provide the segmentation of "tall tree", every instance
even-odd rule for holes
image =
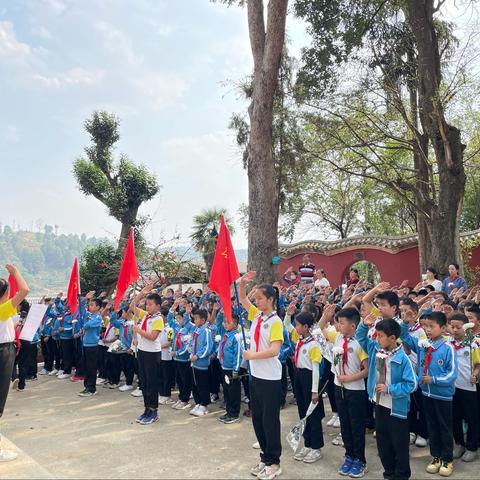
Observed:
[[[95,111],[90,118],[85,121],[84,126],[91,139],[92,144],[85,148],[86,157],[81,157],[75,160],[73,170],[80,189],[86,195],[92,195],[107,207],[110,215],[122,223],[118,247],[120,251],[124,248],[131,228],[140,226],[145,222],[145,218],[138,218],[138,211],[141,204],[153,198],[158,192],[160,187],[155,176],[142,165],[136,165],[126,156],[122,154],[118,161],[114,160],[113,151],[115,144],[120,140],[119,129],[119,119],[114,115],[104,111]]]
[[[199,252],[200,252],[204,260],[206,269],[207,277],[209,276],[213,262],[220,223],[220,217],[223,213],[225,221],[231,233],[234,234],[234,228],[230,219],[227,214],[226,209],[211,208],[202,210],[202,212],[193,218],[194,223],[190,237],[194,247]]]

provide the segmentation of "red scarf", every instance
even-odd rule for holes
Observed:
[[[125,322],[123,329],[123,335],[126,340],[128,332],[128,327],[126,323]]]
[[[147,330],[147,322],[151,317],[151,315],[150,314],[146,314],[143,321],[141,327],[141,331],[142,329],[145,333]]]
[[[224,334],[220,349],[220,359],[223,363],[224,357],[224,349],[227,337],[227,334]]]
[[[198,332],[194,332],[193,336],[194,342],[193,350],[193,354],[196,355],[197,345],[197,341],[199,334]]]
[[[308,339],[299,339],[299,341],[297,343],[294,354],[294,364],[297,369],[298,367],[297,365],[298,361],[298,357],[300,350],[302,347],[302,346],[307,344],[314,339],[311,337],[306,338]]]
[[[345,366],[348,366],[348,337],[344,336],[343,343],[343,350],[342,365],[345,372]]]
[[[428,369],[432,359],[433,353],[433,352],[438,350],[444,343],[445,345],[445,341],[442,341],[442,342],[438,347],[434,348],[431,346],[427,349],[427,353],[425,357],[424,364],[423,376],[429,375],[428,374]]]
[[[178,332],[176,338],[175,344],[176,346],[176,350],[180,350],[182,346],[182,340],[180,332]]]
[[[264,321],[263,314],[261,314],[258,318],[256,326],[254,333],[254,337],[256,350],[254,351],[258,352],[259,348],[260,339],[260,335],[262,323],[268,321],[272,316],[276,314],[276,312],[272,312]]]
[[[110,331],[111,330],[113,326],[112,323],[109,322],[109,326],[107,328],[107,330],[106,330],[103,338],[106,340]]]
[[[456,351],[460,350],[464,346],[461,341],[458,345],[456,340],[453,340],[451,343],[454,348]]]

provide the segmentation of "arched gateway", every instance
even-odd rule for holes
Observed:
[[[288,245],[281,245],[279,251],[281,259],[279,270],[280,275],[291,265],[296,271],[302,262],[302,256],[308,252],[311,262],[318,268],[323,268],[332,286],[337,286],[345,281],[350,267],[358,261],[365,260],[375,265],[378,269],[382,280],[398,285],[404,280],[408,280],[410,285],[416,285],[421,278],[421,274],[419,266],[418,239],[417,235],[397,236],[379,236],[372,235],[353,237],[346,239],[331,241],[304,241]],[[461,234],[461,242],[476,241],[476,245],[473,249],[469,266],[480,266],[480,230]]]

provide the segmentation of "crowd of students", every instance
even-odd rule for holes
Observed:
[[[285,406],[289,383],[293,390],[300,420],[307,415],[301,448],[294,452],[294,459],[310,465],[322,459],[324,403],[328,399],[332,416],[325,425],[341,428],[334,442],[345,449],[337,474],[361,479],[367,472],[365,434],[374,433],[386,479],[407,479],[411,477],[409,448],[430,448],[431,458],[425,471],[450,477],[454,459],[470,463],[478,457],[480,395],[477,379],[480,373],[480,287],[469,289],[452,264],[449,277],[438,285],[433,267],[423,282],[411,287],[406,282],[394,287],[384,282],[372,287],[353,270],[348,283],[335,289],[330,288],[324,271],[316,271],[306,258],[298,282],[291,269],[285,273],[282,284],[255,285],[255,272],[249,272],[240,279],[238,291],[241,308],[234,307],[232,322],[226,319],[217,296],[211,291],[159,289],[149,281],[139,293],[126,295],[117,311],[103,293],[89,292],[80,298],[78,311],[71,313],[62,295],[44,301],[49,306],[34,341],[21,343],[12,374],[14,388],[23,392],[27,380],[36,378],[36,353],[40,342],[44,363],[40,374],[83,383],[82,398],[95,396],[98,385],[143,397],[144,410],[135,420],[142,425],[151,425],[159,419],[159,405],[167,405],[202,418],[222,392],[226,413],[219,419],[226,424],[239,422],[242,400],[248,404],[244,414],[251,418],[261,459],[250,472],[261,480],[272,479],[281,474],[280,459],[282,452],[280,412]],[[12,320],[19,330],[29,305],[19,297],[14,301],[19,313]],[[12,306],[0,284],[0,326]],[[178,398],[171,395],[177,386]]]

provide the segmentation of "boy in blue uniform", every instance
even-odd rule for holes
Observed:
[[[234,315],[231,322],[224,321],[224,331],[219,343],[217,354],[222,370],[222,380],[224,396],[226,407],[226,414],[220,417],[219,420],[226,424],[235,423],[240,421],[241,390],[241,383],[238,377],[243,355],[243,349],[240,336],[238,332],[238,317]]]
[[[64,379],[71,377],[72,368],[74,361],[74,345],[73,334],[72,315],[68,309],[59,319],[59,324],[58,329],[63,362],[63,373],[58,375],[57,378]]]
[[[411,474],[409,459],[409,444],[410,440],[408,416],[410,400],[410,396],[417,387],[416,375],[412,365],[402,346],[397,343],[402,328],[394,318],[382,320],[375,325],[376,341],[368,337],[369,328],[375,320],[375,315],[369,315],[357,326],[356,339],[367,353],[369,360],[369,374],[367,386],[370,401],[375,403],[376,439],[378,452],[384,469],[384,478],[400,480],[409,479]]]
[[[453,471],[453,460],[452,403],[458,371],[456,353],[452,345],[444,338],[447,324],[447,317],[442,312],[434,311],[425,317],[423,324],[428,340],[418,340],[409,334],[409,324],[403,321],[402,327],[401,340],[413,351],[418,355],[418,381],[421,386],[430,443],[430,451],[433,459],[426,469],[428,473],[439,473],[443,476],[450,476]]]
[[[207,407],[210,402],[209,373],[208,369],[210,362],[210,356],[212,352],[213,342],[210,331],[207,327],[206,322],[208,318],[208,312],[204,309],[196,309],[193,313],[195,328],[192,341],[192,352],[190,359],[193,371],[193,393],[195,405],[189,413],[192,415],[200,417],[208,413]]]
[[[94,292],[89,292],[86,296],[84,301],[80,301],[80,311],[83,318],[82,337],[83,351],[85,371],[84,390],[77,395],[83,397],[90,397],[96,394],[97,365],[98,351],[98,344],[100,337],[100,330],[102,323],[102,317],[99,313],[102,307],[102,300],[97,298],[93,298]],[[88,313],[86,309],[86,302],[88,302]]]

